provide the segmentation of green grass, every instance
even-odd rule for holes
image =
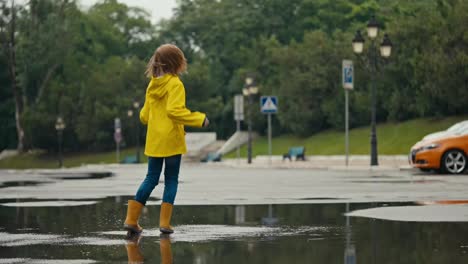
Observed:
[[[44,168],[58,168],[58,155],[53,155],[41,153],[26,153],[1,160],[0,161],[0,169],[6,169],[10,168],[15,169]],[[93,153],[80,153],[66,154],[63,159],[64,167],[74,167],[86,164],[103,164],[116,163],[117,156],[114,150],[109,152]],[[136,148],[130,148],[122,150],[121,149],[120,158],[121,159],[128,155],[136,155]],[[147,157],[142,154],[140,155],[142,162],[147,162]]]
[[[411,146],[418,141],[425,135],[429,133],[446,129],[453,124],[462,120],[468,119],[467,115],[440,119],[418,119],[400,123],[388,123],[378,125],[377,129],[379,154],[389,155],[400,154],[407,154]],[[307,138],[301,138],[290,136],[281,136],[273,139],[273,155],[281,155],[287,152],[290,146],[305,146],[307,155],[344,155],[344,132],[340,131],[325,131]],[[58,168],[58,159],[56,155],[50,155],[38,153],[28,153],[0,160],[0,169]],[[66,154],[64,157],[64,167],[70,167],[80,166],[84,164],[101,164],[116,163],[116,157],[115,150],[101,153],[84,153]],[[350,130],[350,154],[368,154],[370,146],[369,140],[370,132],[369,127],[363,127]],[[254,141],[253,146],[253,155],[267,155],[268,151],[268,145],[267,138],[261,137]],[[135,148],[121,150],[121,159],[128,155],[133,155],[137,152]],[[241,156],[245,157],[248,154],[245,146],[241,148]],[[235,151],[224,156],[227,158],[232,158],[236,157]],[[142,162],[146,162],[147,158],[141,154]]]
[[[452,117],[439,119],[417,119],[400,123],[390,123],[380,124],[377,126],[378,148],[379,154],[388,155],[407,154],[412,146],[424,136],[432,132],[444,130],[459,121],[468,119],[467,116]],[[306,155],[343,155],[345,152],[345,135],[344,131],[330,131],[322,132],[307,138],[301,138],[290,136],[283,136],[272,138],[272,149],[273,155],[281,155],[288,152],[289,147],[294,146],[306,146]],[[361,127],[350,130],[350,154],[359,155],[369,154],[370,150],[370,127]],[[253,143],[253,155],[268,155],[268,141],[266,137],[257,138]],[[247,153],[247,149],[244,145],[241,149],[241,156],[246,157]],[[234,151],[224,156],[227,158],[236,158],[236,152]]]

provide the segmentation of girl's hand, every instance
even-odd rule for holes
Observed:
[[[206,116],[203,124],[203,127],[207,127],[209,124],[209,120]]]

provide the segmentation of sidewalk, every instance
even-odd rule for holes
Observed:
[[[269,156],[257,156],[252,160],[252,164],[247,164],[246,158],[236,159],[225,159],[219,163],[212,163],[220,166],[252,168],[299,168],[310,169],[333,170],[408,170],[412,169],[408,162],[408,157],[404,155],[382,155],[378,157],[379,165],[377,166],[370,166],[370,157],[367,155],[355,155],[349,156],[349,163],[346,167],[345,160],[345,156],[341,155],[314,155],[312,156],[307,156],[305,161],[294,161],[285,160],[283,161],[282,156],[271,156],[271,160]]]

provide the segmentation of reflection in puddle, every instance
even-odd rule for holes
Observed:
[[[53,207],[0,207],[0,241],[1,263],[15,263],[16,259],[28,259],[18,263],[55,263],[46,259],[59,259],[68,263],[89,263],[93,261],[105,263],[125,263],[132,260],[137,262],[144,258],[145,263],[200,263],[339,263],[401,263],[402,258],[409,263],[429,263],[435,258],[442,263],[468,263],[468,256],[466,252],[468,223],[419,223],[397,222],[345,216],[344,213],[372,208],[389,208],[397,206],[407,206],[409,211],[419,207],[412,203],[373,203],[351,204],[335,203],[313,204],[176,206],[173,215],[175,233],[166,240],[162,239],[158,230],[159,206],[150,206],[143,213],[140,223],[145,229],[136,244],[125,240],[125,231],[121,230],[126,210],[125,201],[127,197],[110,197],[89,205]]]
[[[468,200],[439,200],[437,201],[420,201],[416,202],[416,204],[425,205],[433,205],[437,204],[442,205],[447,205],[468,204]]]
[[[101,179],[111,177],[114,175],[112,172],[63,172],[57,171],[59,172],[44,172],[40,173],[40,174],[48,176],[51,178],[57,179],[68,180],[76,180],[97,179]]]
[[[416,206],[401,206],[383,207],[358,210],[346,214],[347,216],[362,217],[395,221],[416,222],[468,222],[468,206],[463,204],[457,204],[453,205],[438,205]]]
[[[141,251],[140,246],[141,235],[137,235],[132,238],[127,240],[127,242],[125,245],[128,261],[130,263],[143,263],[144,259],[144,257]],[[170,257],[172,260],[172,252],[168,252],[170,253]]]
[[[356,248],[352,239],[352,233],[351,220],[349,215],[348,214],[350,211],[350,207],[349,203],[347,204],[346,205],[346,223],[345,228],[346,236],[345,257],[345,264],[357,263],[356,262]]]
[[[59,207],[78,206],[91,205],[97,203],[97,201],[82,201],[64,200],[60,200],[58,201],[48,201],[26,202],[18,202],[6,203],[0,204],[1,206],[14,207]]]
[[[120,245],[124,243],[124,239],[111,239],[103,237],[73,237],[65,235],[48,235],[44,234],[24,233],[20,234],[0,233],[0,247],[17,247],[21,246],[44,245],[58,245],[63,246],[84,245],[107,246],[116,245]]]
[[[125,246],[127,254],[128,262],[134,264],[143,263],[145,259],[141,250],[141,244],[140,246],[142,235],[135,235],[127,239]],[[161,264],[172,264],[173,262],[172,243],[170,235],[160,235],[159,247]]]
[[[25,233],[27,234],[13,234],[1,232],[0,235],[0,246],[5,247],[10,247],[30,245],[47,244],[55,243],[59,243],[61,239],[60,235],[35,234]]]
[[[22,264],[86,264],[97,263],[97,262],[93,260],[83,259],[62,259],[64,260],[58,259],[38,259],[18,258],[0,259],[0,264],[17,264],[15,263]]]
[[[51,183],[52,182],[40,181],[6,181],[8,182],[4,182],[0,183],[0,188],[18,187],[29,186],[37,186],[39,185]]]

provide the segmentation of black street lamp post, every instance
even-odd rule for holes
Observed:
[[[66,126],[64,122],[62,117],[57,117],[55,125],[55,129],[57,130],[58,139],[59,159],[59,167],[62,168],[63,166],[62,144],[63,140],[63,130],[64,130]]]
[[[371,157],[370,166],[377,166],[378,164],[377,135],[376,130],[376,107],[377,101],[375,87],[377,71],[378,57],[377,47],[375,43],[379,30],[379,24],[373,15],[367,26],[368,37],[371,39],[370,60],[371,82],[371,143]],[[353,46],[353,51],[358,55],[363,53],[364,47],[364,39],[358,30],[352,42]],[[391,54],[392,44],[387,34],[385,34],[383,41],[380,47],[380,55],[384,58],[388,58]]]
[[[248,121],[248,161],[247,159],[248,164],[252,164],[252,110],[253,98],[258,92],[258,88],[255,81],[254,76],[250,75],[246,77],[244,86],[243,91],[243,95],[247,97],[248,97],[248,111],[247,115]]]

